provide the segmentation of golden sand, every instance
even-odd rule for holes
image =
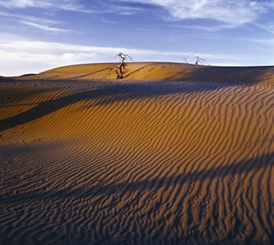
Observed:
[[[7,80],[0,78],[0,244],[274,244],[274,76],[274,67],[215,67],[186,65],[171,63],[130,63],[126,79],[114,81],[115,73],[109,73],[110,64],[81,65],[58,68],[35,75]]]

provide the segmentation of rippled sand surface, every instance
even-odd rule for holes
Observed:
[[[205,67],[165,63],[129,63],[129,70],[125,80],[112,80],[113,74],[108,73],[109,64],[73,66],[55,69],[37,75],[11,79],[1,77],[0,86],[0,244],[204,244],[274,244],[274,67],[243,68]]]

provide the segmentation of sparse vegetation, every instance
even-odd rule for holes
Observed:
[[[183,56],[184,58],[185,64],[189,64],[188,59],[187,61],[188,57],[189,56]]]
[[[122,79],[124,78],[124,74],[128,71],[127,66],[128,66],[125,62],[126,60],[130,60],[132,61],[131,55],[130,57],[128,54],[125,54],[121,52],[119,54],[114,57],[118,57],[120,60],[120,64],[119,66],[115,65],[113,65],[115,66],[110,68],[110,71],[115,70],[116,78],[118,79]]]
[[[205,61],[206,60],[197,55],[192,54],[191,57],[190,55],[191,60],[195,59],[194,64],[197,65],[203,65]],[[192,64],[188,62],[188,56],[183,56],[184,62],[186,64]]]
[[[202,58],[198,56],[196,56],[196,60],[195,65],[197,65],[202,64],[200,65],[204,64],[202,63],[206,61]]]

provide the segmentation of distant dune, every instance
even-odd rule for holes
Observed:
[[[274,244],[274,67],[218,67],[149,62],[145,63],[129,63],[125,79],[115,80],[115,73],[109,71],[110,64],[75,65],[53,69],[39,74],[8,79],[0,78],[0,244],[184,244]]]
[[[164,80],[171,80],[173,81],[178,80],[216,82],[221,82],[240,83],[235,79],[241,79],[241,83],[252,83],[268,79],[273,79],[273,67],[221,67],[188,65],[179,63],[171,63],[149,62],[139,63],[129,62],[127,65],[128,70],[123,81],[128,80],[139,80],[143,81]],[[22,79],[41,80],[88,80],[115,80],[115,73],[109,69],[115,65],[115,63],[103,63],[101,64],[93,64],[75,65],[57,68],[43,72],[37,75],[33,74],[29,76],[25,75]]]

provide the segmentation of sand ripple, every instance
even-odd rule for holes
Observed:
[[[0,83],[0,244],[274,244],[274,107],[274,68],[215,68],[195,71],[191,68],[186,68],[180,81],[178,73],[162,71],[168,76],[175,75],[175,79],[160,81],[90,82],[66,81],[12,81]],[[131,74],[135,79],[141,71],[144,79],[162,69],[155,65],[144,64]],[[98,72],[105,70],[101,67]]]

